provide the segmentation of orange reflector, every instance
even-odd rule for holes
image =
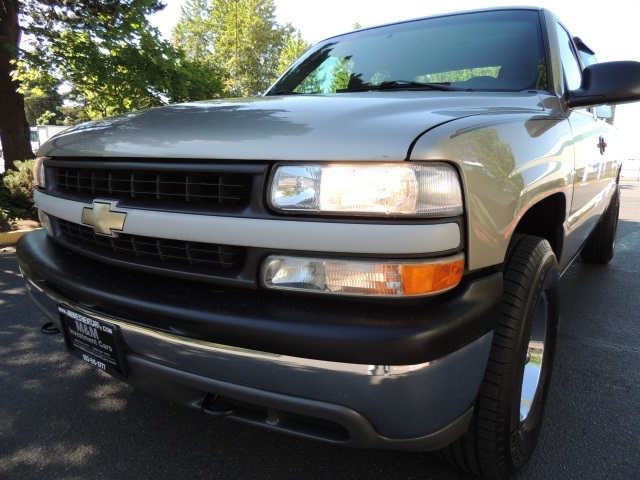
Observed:
[[[464,259],[460,259],[452,262],[417,265],[402,265],[402,279],[404,295],[415,295],[433,293],[449,289],[457,285],[461,280],[464,267]]]

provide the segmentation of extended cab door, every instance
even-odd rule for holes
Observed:
[[[616,158],[612,154],[615,132],[614,128],[604,120],[599,119],[594,108],[576,108],[568,111],[567,113],[573,136],[575,157],[574,163],[573,194],[567,226],[569,231],[565,246],[566,256],[563,260],[570,260],[586,240],[588,236],[597,223],[600,216],[608,204],[610,187],[617,175],[619,165]],[[564,75],[565,86],[569,91],[579,88],[581,83],[583,63],[575,43],[569,34],[559,23],[557,30],[559,49]],[[591,55],[590,61],[595,61],[595,57]]]

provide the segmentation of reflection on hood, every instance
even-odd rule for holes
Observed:
[[[248,99],[232,99],[180,104],[116,116],[77,126],[53,138],[41,147],[38,155],[64,157],[149,157],[207,159],[274,160],[405,160],[413,141],[423,132],[439,124],[467,116],[488,113],[523,111],[540,112],[539,97],[534,94],[480,94],[441,92],[368,92],[359,94],[277,96]]]

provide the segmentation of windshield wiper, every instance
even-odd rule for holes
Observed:
[[[279,91],[274,92],[270,92],[266,95],[271,96],[291,95],[302,95],[306,93],[302,92],[298,92],[291,90],[281,90]]]
[[[371,91],[402,90],[428,90],[451,91],[467,91],[467,89],[451,86],[451,82],[440,82],[428,83],[403,80],[394,80],[392,81],[385,81],[378,84],[362,84],[364,85],[349,88],[336,90],[337,93]]]

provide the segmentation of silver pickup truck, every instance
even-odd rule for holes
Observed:
[[[355,31],[320,42],[308,51],[261,97],[188,103],[121,115],[75,127],[49,140],[39,151],[35,199],[44,229],[22,237],[17,254],[30,294],[72,354],[127,383],[205,413],[333,444],[418,451],[434,450],[462,469],[489,478],[509,478],[528,460],[535,446],[550,382],[558,324],[558,280],[579,253],[586,262],[607,263],[614,254],[619,204],[618,179],[621,164],[608,104],[640,100],[640,63],[631,62],[596,63],[593,51],[579,38],[571,36],[551,11],[531,8],[505,8],[443,15]]]

